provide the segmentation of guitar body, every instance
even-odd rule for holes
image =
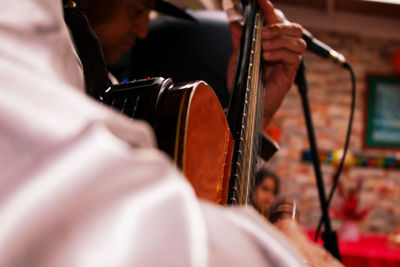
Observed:
[[[171,79],[155,78],[147,80],[143,80],[132,83],[122,84],[113,88],[103,96],[105,103],[109,104],[132,118],[143,119],[149,122],[155,130],[159,148],[170,155],[176,164],[183,172],[192,185],[198,197],[221,205],[226,204],[229,181],[233,142],[226,118],[219,101],[214,92],[205,82],[199,81],[187,83],[174,84]]]
[[[226,199],[232,149],[232,137],[222,108],[214,92],[205,82],[196,82],[173,85],[164,95],[159,107],[155,129],[160,149],[167,152],[173,158],[175,163],[180,167],[193,186],[197,195],[201,198],[206,199],[219,204],[225,204]]]

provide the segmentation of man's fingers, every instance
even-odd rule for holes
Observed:
[[[263,52],[266,52],[278,49],[283,48],[287,50],[292,51],[299,54],[303,54],[305,52],[306,48],[306,42],[302,39],[292,37],[284,36],[280,36],[270,39],[263,40],[262,44]]]
[[[293,23],[289,24],[274,24],[267,26],[264,27],[262,31],[261,35],[263,39],[273,38],[280,35],[284,35],[294,37],[301,38],[303,33],[303,29],[302,26],[296,23]]]
[[[273,4],[268,0],[259,0],[259,3],[263,13],[266,24],[267,25],[272,24],[281,23],[281,21],[277,15],[275,14],[275,10]]]
[[[266,62],[271,63],[279,63],[291,65],[296,65],[300,63],[302,59],[302,54],[297,53],[283,48],[279,49],[278,49],[270,51],[263,51],[262,57]]]

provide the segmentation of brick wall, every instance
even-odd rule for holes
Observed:
[[[281,177],[283,186],[282,191],[299,199],[302,214],[301,225],[308,227],[315,227],[320,217],[320,208],[312,164],[301,162],[301,151],[309,149],[307,136],[301,102],[297,87],[293,87],[275,118],[275,123],[281,128],[282,132],[279,142],[281,149],[268,164]],[[350,109],[350,77],[347,71],[329,61],[318,57],[307,52],[305,56],[309,91],[308,93],[319,150],[332,151],[343,147]],[[399,41],[360,37],[360,36],[319,31],[312,31],[316,37],[344,54],[354,69],[357,82],[357,101],[350,147],[351,152],[375,156],[395,156],[399,158],[399,152],[394,151],[363,149],[363,136],[366,78],[366,73],[393,74],[390,61],[393,54],[400,46]],[[382,232],[386,233],[400,228],[400,171],[375,168],[352,167],[343,172],[341,178],[343,187],[347,189],[360,185],[359,198],[359,210],[366,208],[370,210],[367,216],[358,224],[361,230],[367,232]],[[330,188],[331,178],[336,169],[331,165],[323,165],[322,170],[327,193]],[[332,204],[333,208],[339,208],[344,198],[336,194]],[[338,230],[343,223],[341,219],[333,217],[333,227]]]

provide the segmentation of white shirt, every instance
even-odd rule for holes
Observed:
[[[80,266],[300,266],[297,254],[287,241],[250,208],[220,208],[198,201],[190,185],[166,155],[156,149],[153,133],[147,124],[128,119],[95,102],[82,93],[83,77],[66,27],[63,21],[61,1],[49,0],[0,0],[2,11],[0,18],[0,200],[0,266]]]

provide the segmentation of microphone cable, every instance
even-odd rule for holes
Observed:
[[[350,72],[352,88],[351,93],[352,97],[350,111],[349,121],[346,136],[345,142],[343,150],[343,154],[338,166],[338,167],[334,176],[332,187],[330,191],[328,199],[326,201],[326,205],[328,209],[331,202],[339,181],[340,175],[342,171],[344,164],[349,145],[352,128],[355,108],[356,94],[356,81],[354,72],[351,66],[348,62],[341,64],[341,65]],[[314,237],[314,242],[317,242],[319,236],[321,231],[322,223],[323,225],[323,220],[322,215]]]

